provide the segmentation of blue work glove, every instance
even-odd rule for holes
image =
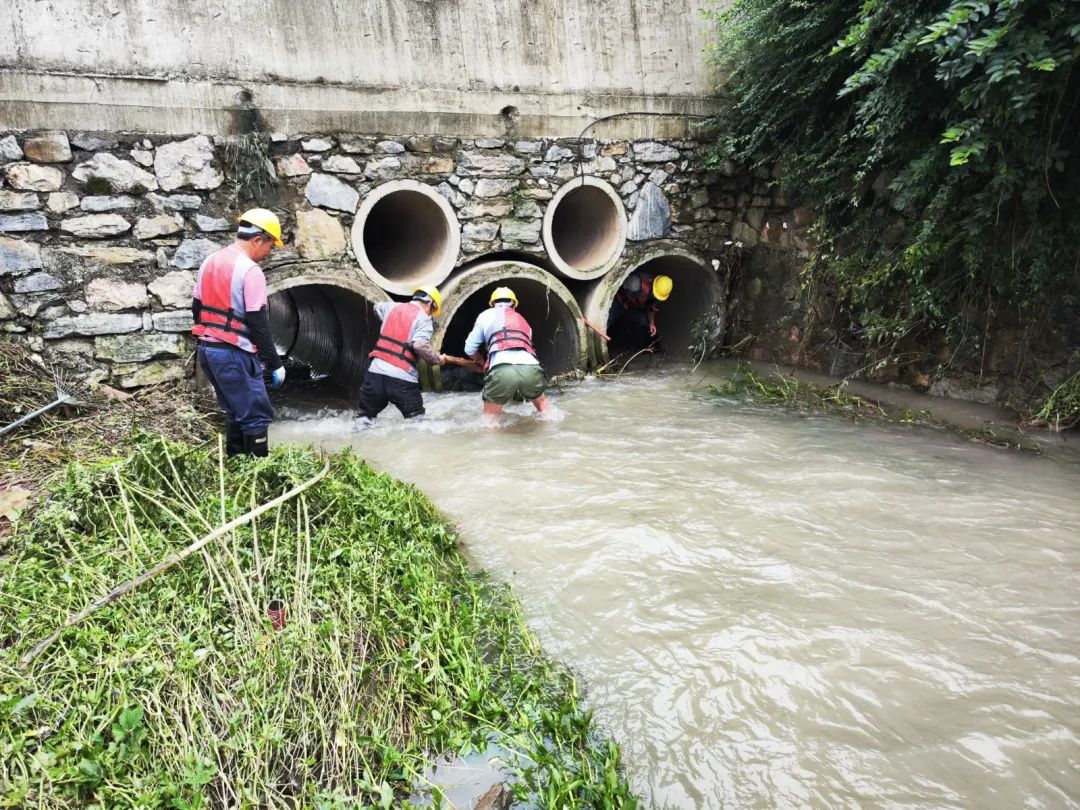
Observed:
[[[285,369],[283,366],[276,369],[271,373],[272,387],[277,388],[281,387],[285,381],[286,373]]]

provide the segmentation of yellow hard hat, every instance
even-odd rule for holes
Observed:
[[[655,298],[660,301],[666,301],[672,292],[673,286],[673,281],[669,276],[663,275],[659,275],[654,278],[652,286],[652,292]]]
[[[441,315],[442,309],[442,297],[440,291],[434,286],[426,285],[418,287],[414,290],[413,297],[415,299],[422,295],[432,301],[433,305],[433,309],[432,313],[435,317]]]
[[[498,300],[511,300],[515,308],[518,306],[518,299],[513,290],[507,287],[497,287],[492,293],[489,300],[489,306],[493,305]]]
[[[254,208],[246,211],[236,221],[257,227],[273,237],[276,248],[285,247],[281,238],[282,230],[278,217],[272,211],[262,208]]]

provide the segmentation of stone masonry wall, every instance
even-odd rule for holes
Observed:
[[[544,259],[541,231],[545,204],[560,185],[582,172],[605,180],[620,192],[628,213],[628,240],[679,239],[706,258],[731,239],[750,245],[760,240],[799,246],[767,177],[737,177],[733,166],[714,172],[700,172],[701,146],[691,141],[522,140],[281,134],[214,138],[50,131],[0,133],[0,331],[27,344],[45,360],[68,368],[84,380],[130,388],[181,377],[191,352],[189,307],[195,272],[206,255],[230,241],[236,215],[249,206],[262,203],[280,213],[289,246],[274,253],[273,266],[286,267],[318,262],[345,279],[361,275],[350,246],[350,226],[359,203],[372,188],[392,179],[412,178],[432,185],[450,201],[460,221],[462,236],[458,265],[491,253],[508,251]]]

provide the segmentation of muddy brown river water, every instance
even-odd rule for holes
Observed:
[[[554,395],[564,419],[541,424],[521,405],[498,432],[480,427],[478,394],[427,395],[427,420],[409,425],[388,411],[374,430],[350,435],[348,414],[322,411],[275,423],[271,440],[352,446],[382,469],[418,485],[458,524],[471,560],[512,586],[542,644],[576,671],[598,719],[622,745],[632,783],[648,806],[686,808],[812,807],[1053,808],[1080,806],[1080,464],[991,448],[936,430],[856,424],[831,417],[808,417],[707,395],[708,374],[669,371],[615,382],[585,381]]]

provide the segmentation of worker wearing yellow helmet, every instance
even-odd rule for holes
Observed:
[[[627,276],[616,295],[609,319],[608,332],[616,348],[635,350],[648,348],[654,351],[660,349],[660,336],[656,321],[660,308],[660,304],[669,298],[673,289],[673,280],[667,275],[654,275],[640,271],[636,271]]]
[[[197,355],[199,365],[211,383],[226,418],[226,451],[229,456],[244,454],[264,457],[268,453],[267,433],[273,414],[263,377],[263,366],[269,368],[273,387],[283,385],[285,370],[271,336],[265,275],[258,263],[267,257],[274,248],[283,246],[281,225],[277,216],[267,209],[255,208],[240,215],[234,243],[209,255],[199,268],[192,299],[193,333],[198,339]]]
[[[540,414],[548,414],[551,410],[550,401],[545,397],[546,379],[532,342],[532,328],[517,310],[519,302],[515,293],[510,287],[500,286],[492,291],[489,298],[489,308],[480,314],[466,340],[464,351],[472,360],[484,363],[485,379],[482,395],[484,420],[490,424],[496,424],[504,406],[511,401],[530,401]]]
[[[416,364],[421,359],[432,365],[443,365],[447,358],[432,348],[433,325],[432,316],[441,315],[443,298],[435,286],[416,287],[408,303],[384,302],[375,305],[375,311],[382,324],[360,391],[355,429],[364,429],[373,425],[378,414],[390,404],[394,405],[405,419],[419,417],[425,413]]]

